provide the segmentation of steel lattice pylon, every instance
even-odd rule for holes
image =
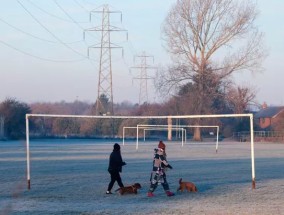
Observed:
[[[124,31],[126,30],[110,25],[110,13],[122,13],[119,11],[110,11],[108,5],[103,5],[102,10],[95,10],[91,11],[90,16],[91,17],[92,13],[102,13],[102,22],[101,26],[85,30],[88,31],[101,31],[101,40],[99,44],[96,44],[88,48],[96,48],[100,49],[99,71],[98,86],[96,105],[96,115],[100,115],[109,114],[113,115],[113,94],[112,71],[112,56],[111,49],[116,48],[123,48],[111,42],[111,37],[110,33],[116,31]]]
[[[140,58],[140,65],[131,67],[130,69],[140,69],[140,77],[136,77],[133,79],[139,79],[140,81],[139,101],[139,104],[148,103],[148,79],[155,79],[152,77],[148,76],[147,71],[149,69],[157,69],[157,67],[147,65],[147,58],[152,58],[152,59],[154,63],[154,57],[149,55],[146,55],[144,51],[141,55],[135,56],[135,58]]]

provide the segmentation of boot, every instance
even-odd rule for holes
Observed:
[[[148,192],[147,195],[149,197],[154,197],[154,194],[152,192]]]
[[[166,195],[170,197],[170,196],[174,196],[175,194],[174,193],[170,191],[166,191]]]

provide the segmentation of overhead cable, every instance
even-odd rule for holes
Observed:
[[[88,10],[81,4],[76,0],[73,0],[74,2],[86,12],[89,14],[90,11]]]
[[[32,37],[39,40],[46,42],[53,43],[58,43],[58,41],[54,41],[43,38],[37,36],[22,30],[22,29],[19,28],[11,24],[4,20],[5,19],[0,18],[0,21],[4,23],[10,27],[22,33]],[[83,42],[83,39],[79,41],[67,42],[64,43],[68,44],[72,44],[76,43]]]
[[[21,6],[35,21],[50,34],[64,46],[69,49],[73,51],[75,53],[83,57],[88,58],[88,56],[84,55],[76,50],[69,46],[60,39],[46,27],[28,10],[19,0],[16,1],[21,5]]]
[[[27,52],[21,50],[1,40],[0,39],[0,43],[1,43],[10,48],[16,50],[16,51],[31,57],[46,61],[48,61],[60,63],[73,62],[77,62],[82,61],[87,59],[85,58],[84,58],[73,60],[58,60],[45,58],[31,54]]]
[[[70,14],[69,16],[69,13],[65,10],[63,8],[56,0],[53,0],[54,2],[61,11],[75,24],[82,30],[84,31],[85,29],[75,20],[73,18]]]
[[[69,22],[70,24],[71,21],[60,17],[49,12],[40,7],[36,4],[30,0],[27,0],[28,2],[41,11],[47,14],[48,14],[48,15],[61,20],[67,22]],[[88,21],[84,21],[86,22],[79,22],[82,23],[88,23]]]

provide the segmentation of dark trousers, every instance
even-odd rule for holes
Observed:
[[[115,182],[116,180],[119,186],[120,187],[124,187],[123,182],[122,184],[122,179],[121,179],[119,171],[109,171],[109,172],[111,176],[111,180],[108,186],[108,191],[112,191],[111,190]]]
[[[161,171],[159,172],[152,172],[150,180],[151,184],[150,187],[149,192],[154,192],[157,187],[160,182],[163,187],[165,191],[169,191],[169,186],[167,181],[165,172]]]

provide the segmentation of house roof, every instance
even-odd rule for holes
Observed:
[[[274,107],[269,107],[262,109],[258,112],[255,114],[255,118],[272,118],[276,116],[278,114],[284,110],[284,106],[276,106]]]

